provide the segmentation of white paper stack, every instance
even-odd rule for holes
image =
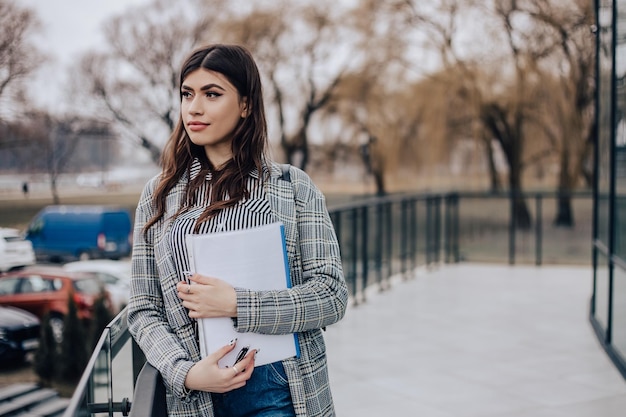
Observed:
[[[256,291],[265,290],[279,290],[291,287],[289,268],[285,244],[284,226],[280,221],[267,225],[234,231],[206,234],[189,234],[186,239],[192,272],[226,281],[234,287],[244,288]],[[299,355],[297,334],[272,335],[253,333],[240,333],[235,330],[232,318],[224,318],[203,318],[198,320],[198,324],[201,355],[205,357],[237,338],[237,347],[222,358],[217,364],[221,367],[231,367],[234,363],[237,355],[242,347],[249,346],[251,350],[260,349],[255,361],[255,366],[259,366]]]

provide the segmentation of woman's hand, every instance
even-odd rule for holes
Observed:
[[[195,274],[189,278],[194,283],[190,285],[185,282],[181,282],[177,284],[178,295],[183,301],[182,305],[189,310],[189,317],[194,318],[223,317],[237,317],[237,298],[236,293],[233,287],[220,279]]]
[[[239,362],[235,366],[227,368],[219,368],[217,362],[235,347],[235,342],[225,346],[195,364],[189,371],[185,380],[185,385],[187,389],[218,393],[224,393],[243,386],[249,380],[254,369],[254,357],[257,350],[252,350]]]

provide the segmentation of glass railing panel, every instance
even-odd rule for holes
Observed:
[[[616,196],[614,206],[615,210],[613,231],[614,229],[614,244],[613,253],[617,256],[626,261],[626,197],[622,196]]]
[[[134,382],[132,344],[133,342],[127,327],[127,313],[125,308],[110,325],[111,333],[112,358],[111,363],[112,393],[112,402],[118,404],[122,404],[126,401],[133,402]]]
[[[109,403],[109,400],[112,396],[111,354],[110,331],[107,327],[103,333],[104,340],[101,349],[94,351],[95,360],[93,367],[89,375],[89,383],[90,387],[86,390],[86,397],[89,399],[88,404],[88,411],[102,411],[91,414],[94,416],[107,416],[109,415],[104,406],[98,407],[93,404],[100,404],[104,405]]]
[[[613,287],[613,293],[612,332],[612,343],[615,351],[619,353],[625,363],[626,361],[626,271],[619,266],[614,266]]]
[[[123,411],[128,411],[134,389],[134,379],[132,347],[132,341],[126,323],[126,310],[123,310],[104,330],[64,415],[64,417],[124,415]]]
[[[100,413],[98,408],[94,408],[93,404],[108,404],[111,392],[110,354],[111,350],[110,339],[110,332],[109,328],[105,328],[100,339],[76,388],[69,404],[64,414],[65,417],[102,416],[108,415],[108,413]]]
[[[556,225],[555,221],[557,217],[558,201],[556,197],[544,197],[542,205],[542,241],[540,250],[543,264],[576,265],[592,265],[592,253],[591,249],[593,222],[593,200],[590,195],[579,194],[571,196],[571,211],[573,224],[569,227]]]
[[[594,318],[601,328],[604,333],[607,329],[608,317],[609,285],[609,270],[608,259],[604,253],[598,250],[597,255],[596,279],[595,284],[595,296],[594,300],[595,306]]]
[[[469,196],[462,195],[459,199],[459,248],[461,261],[507,263],[509,258],[510,204],[508,196],[497,197]]]

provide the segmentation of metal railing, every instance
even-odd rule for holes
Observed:
[[[132,398],[139,371],[145,362],[145,358],[132,339],[128,330],[126,309],[124,309],[106,326],[97,344],[85,370],[63,415],[80,417],[85,416],[110,415],[129,415]]]
[[[331,207],[330,212],[341,248],[344,271],[351,298],[355,306],[366,301],[366,288],[377,287],[380,291],[390,288],[390,277],[399,275],[408,279],[418,266],[432,267],[442,263],[455,263],[459,261],[544,264],[591,263],[591,229],[592,193],[571,194],[571,199],[576,219],[575,224],[567,228],[555,226],[550,220],[556,216],[557,193],[527,193],[514,196],[524,201],[532,222],[531,227],[520,228],[515,220],[517,209],[513,207],[511,194],[465,193],[438,194],[399,195],[369,198]],[[123,415],[141,416],[164,415],[164,388],[158,371],[145,362],[145,358],[128,334],[125,309],[105,329],[64,416]]]

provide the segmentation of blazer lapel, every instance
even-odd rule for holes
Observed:
[[[158,268],[161,279],[161,287],[164,289],[177,284],[180,279],[177,273],[175,263],[173,252],[168,237],[173,221],[173,217],[180,207],[184,196],[187,182],[187,178],[183,177],[169,193],[166,199],[166,211],[160,233],[155,242],[155,254]],[[167,308],[173,309],[182,308],[181,314],[170,314],[178,322],[171,323],[175,330],[191,323],[191,320],[186,313],[186,311],[176,298],[177,303],[168,304]]]

